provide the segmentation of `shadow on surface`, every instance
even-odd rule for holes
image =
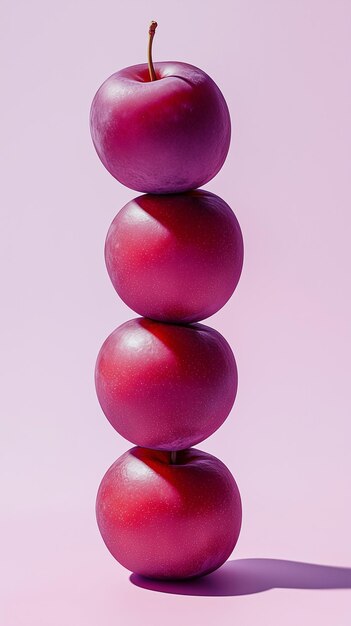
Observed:
[[[167,593],[196,596],[236,596],[253,594],[276,588],[299,589],[351,589],[351,568],[345,568],[284,560],[260,558],[262,559],[243,559],[228,561],[218,570],[204,577],[185,581],[163,581],[149,579],[132,573],[130,580],[134,585],[150,590]]]

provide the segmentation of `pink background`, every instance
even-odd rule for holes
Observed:
[[[339,0],[235,0],[120,3],[115,0],[60,2],[2,0],[1,35],[2,92],[1,105],[1,293],[1,473],[2,544],[1,621],[5,626],[35,626],[145,624],[176,626],[185,623],[291,626],[298,623],[343,626],[349,623],[351,571],[331,568],[351,566],[350,445],[350,325],[351,313],[350,278],[351,2]],[[134,315],[115,295],[104,266],[103,245],[107,229],[116,212],[135,194],[117,183],[100,164],[89,137],[88,118],[91,99],[101,82],[118,68],[145,61],[147,29],[150,18],[159,20],[154,56],[158,60],[184,60],[205,69],[221,87],[232,114],[233,136],[230,154],[220,174],[206,187],[230,203],[241,223],[246,249],[244,270],[237,291],[223,310],[207,321],[225,335],[233,348],[239,368],[239,389],[236,404],[224,427],[199,447],[221,458],[233,472],[241,489],[244,511],[243,529],[232,562],[210,580],[168,593],[143,589],[131,583],[128,574],[107,552],[97,531],[94,514],[95,493],[104,471],[130,445],[114,432],[99,408],[92,382],[96,352],[111,330]],[[322,569],[286,562],[297,561],[331,566]]]

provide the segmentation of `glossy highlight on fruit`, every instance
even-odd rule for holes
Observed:
[[[219,332],[205,325],[197,324],[187,326],[160,323],[146,318],[136,318],[121,325],[106,339],[98,354],[95,371],[96,392],[101,406],[107,418],[120,435],[137,445],[160,450],[182,450],[205,439],[218,429],[227,417],[233,405],[237,389],[237,369],[233,353],[228,343]]]
[[[177,452],[176,463],[170,464],[170,453],[142,448],[132,448],[115,461],[103,478],[98,491],[96,505],[97,522],[103,539],[111,554],[127,569],[143,576],[164,579],[185,579],[209,573],[224,563],[231,554],[240,533],[242,514],[240,494],[234,478],[226,466],[216,457],[194,448]]]
[[[113,74],[101,85],[92,102],[90,117],[91,136],[99,158],[110,173],[124,185],[137,191],[158,194],[177,193],[186,191],[202,186],[216,175],[224,163],[230,145],[231,127],[228,107],[220,90],[213,80],[201,69],[186,63],[172,61],[154,63],[156,80],[151,81],[147,64],[134,65],[123,69]]]
[[[108,273],[118,294],[127,305],[139,314],[160,321],[187,323],[202,320],[218,311],[228,300],[234,291],[239,280],[243,263],[243,240],[239,224],[231,208],[217,195],[202,189],[181,194],[161,195],[143,195],[128,202],[115,217],[108,231],[105,246],[105,257]]]

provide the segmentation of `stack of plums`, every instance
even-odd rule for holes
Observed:
[[[114,218],[106,237],[105,256],[108,273],[117,292],[124,302],[140,316],[126,322],[114,330],[103,344],[98,355],[95,373],[97,395],[105,415],[117,432],[135,445],[114,462],[103,478],[97,496],[96,510],[99,529],[110,552],[125,567],[138,574],[154,578],[183,579],[210,573],[225,562],[236,544],[241,526],[241,499],[236,482],[227,467],[217,458],[192,446],[203,441],[221,426],[231,411],[237,391],[237,367],[231,347],[219,332],[199,322],[218,311],[230,298],[239,280],[243,261],[243,242],[239,224],[231,208],[217,195],[197,188],[214,177],[224,163],[230,145],[230,116],[223,95],[210,77],[195,66],[178,62],[152,63],[151,46],[155,23],[150,27],[149,63],[122,69],[108,78],[95,95],[91,109],[91,133],[98,156],[111,174],[129,188],[145,193],[128,202]]]

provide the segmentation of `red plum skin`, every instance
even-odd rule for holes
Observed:
[[[117,561],[132,572],[151,578],[166,579],[186,579],[206,574],[218,568],[227,560],[235,546],[240,532],[242,516],[240,493],[232,475],[223,462],[211,455],[194,448],[178,452],[175,465],[170,463],[170,453],[135,447],[123,454],[109,469],[103,478],[98,491],[96,505],[97,522],[104,542]]]

